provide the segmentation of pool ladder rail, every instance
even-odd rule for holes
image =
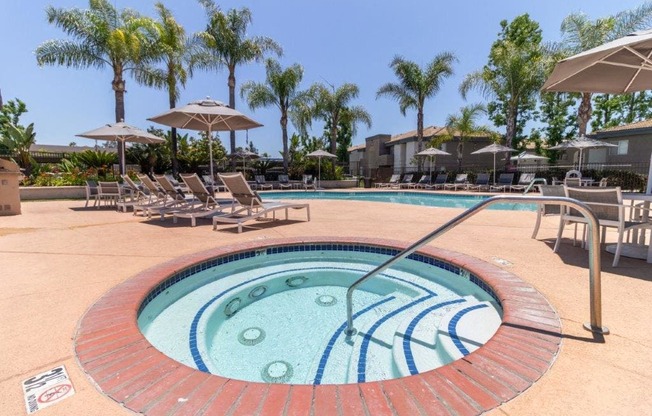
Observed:
[[[610,329],[602,325],[601,306],[601,263],[599,225],[597,217],[585,203],[568,197],[548,196],[521,196],[499,195],[487,199],[470,208],[420,239],[404,250],[363,276],[352,284],[347,291],[347,326],[344,334],[350,337],[358,333],[353,324],[353,316],[352,297],[356,288],[369,279],[375,276],[430,242],[486,208],[497,203],[504,203],[509,202],[519,204],[545,203],[549,204],[553,203],[574,208],[580,212],[588,221],[588,232],[590,237],[588,242],[590,294],[590,322],[583,325],[585,329],[594,333],[607,335]],[[526,191],[533,185],[534,181]]]

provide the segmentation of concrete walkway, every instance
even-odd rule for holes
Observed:
[[[232,225],[221,225],[215,233],[208,221],[199,220],[197,228],[190,228],[188,221],[148,220],[108,209],[83,208],[83,201],[23,202],[21,216],[0,217],[0,294],[1,338],[0,414],[15,415],[26,414],[20,383],[27,378],[62,364],[66,366],[76,391],[74,396],[37,413],[41,415],[111,415],[131,413],[100,393],[81,370],[74,355],[72,339],[81,316],[100,296],[119,283],[150,267],[179,256],[215,247],[261,239],[309,236],[354,236],[414,241],[459,213],[459,209],[437,208],[352,201],[317,201],[310,201],[312,221],[305,223],[303,214],[289,213],[296,221],[273,223],[254,223],[238,235]],[[531,389],[489,413],[517,415],[652,414],[649,391],[652,384],[652,266],[640,260],[622,258],[617,269],[611,267],[612,256],[604,252],[602,288],[603,322],[612,332],[603,338],[593,336],[581,327],[589,318],[587,252],[565,240],[559,254],[551,252],[559,219],[545,217],[537,241],[530,238],[535,216],[533,212],[484,211],[453,231],[434,241],[431,245],[458,251],[503,267],[536,287],[556,309],[562,321],[563,335],[560,355],[549,371]],[[572,237],[570,228],[565,236]]]

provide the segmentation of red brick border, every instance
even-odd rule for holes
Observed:
[[[184,414],[279,415],[339,414],[410,415],[419,413],[436,415],[446,413],[464,415],[480,414],[515,397],[528,388],[546,372],[556,358],[561,341],[561,328],[558,315],[539,292],[513,274],[478,259],[459,253],[426,246],[419,252],[455,264],[482,278],[494,291],[502,303],[504,320],[495,335],[482,347],[463,358],[443,367],[413,376],[384,381],[341,385],[274,385],[230,379],[208,374],[186,366],[159,352],[144,338],[137,325],[137,311],[143,300],[156,285],[174,273],[198,262],[228,254],[274,246],[308,243],[323,243],[366,244],[385,247],[406,248],[408,243],[389,240],[354,238],[321,238],[282,239],[253,242],[214,249],[178,258],[145,271],[112,289],[95,303],[81,319],[75,339],[75,349],[79,364],[101,391],[128,409],[149,415]]]

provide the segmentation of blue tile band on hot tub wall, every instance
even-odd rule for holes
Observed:
[[[467,302],[464,298],[443,302],[430,306],[419,313],[409,324],[403,337],[403,348],[407,366],[411,375],[415,375],[419,373],[414,360],[411,347],[412,335],[418,323],[431,312],[450,305]]]
[[[196,273],[224,264],[257,256],[258,249],[231,254],[204,261],[173,274],[150,291],[141,304],[138,310],[138,317],[143,310],[156,296],[175,284]],[[266,254],[277,254],[291,252],[325,251],[326,250],[359,252],[395,256],[401,250],[390,248],[359,244],[317,243],[272,247],[264,248]],[[461,276],[464,270],[445,261],[424,255],[413,253],[406,258],[434,266]],[[469,280],[478,286],[495,300],[500,307],[501,302],[490,286],[477,276],[470,274]]]
[[[456,330],[457,325],[462,317],[466,314],[474,310],[484,308],[489,306],[486,304],[478,304],[461,310],[454,315],[449,322],[448,329],[449,334],[453,342],[460,352],[465,356],[470,353],[466,347],[464,346],[459,337]]]

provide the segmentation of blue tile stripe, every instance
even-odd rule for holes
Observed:
[[[363,334],[363,338],[360,350],[360,353],[358,361],[358,383],[363,383],[366,379],[366,361],[369,344],[374,332],[386,321],[404,311],[416,305],[434,297],[435,296],[429,294],[405,305],[385,315],[375,322],[367,332]]]
[[[415,363],[411,347],[412,335],[418,324],[423,318],[433,311],[450,305],[467,302],[464,298],[439,303],[428,307],[415,316],[408,326],[403,337],[403,350],[407,365],[411,375],[415,375],[419,373]]]
[[[480,304],[469,307],[457,312],[450,321],[448,327],[448,331],[450,335],[453,342],[460,352],[465,356],[470,353],[466,347],[462,343],[457,333],[456,328],[459,321],[464,315],[474,310],[484,308],[489,306],[486,304]]]
[[[346,321],[333,333],[321,357],[317,371],[313,383],[315,385],[320,385],[322,380],[327,363],[331,352],[337,340],[347,327],[347,323]],[[355,319],[381,305],[394,299],[395,299],[394,295],[373,304],[359,311],[352,315],[353,319]]]
[[[316,267],[306,268],[288,269],[270,273],[248,280],[233,286],[225,290],[209,300],[198,310],[194,317],[189,330],[189,349],[194,362],[198,369],[205,372],[210,372],[204,361],[198,348],[197,339],[197,334],[199,322],[207,308],[215,302],[227,294],[240,287],[249,283],[268,278],[276,275],[281,274],[319,270],[334,270],[347,271],[361,274],[366,273],[366,270],[340,267],[332,267]],[[421,286],[403,279],[383,274],[387,278],[398,280],[421,288]]]

